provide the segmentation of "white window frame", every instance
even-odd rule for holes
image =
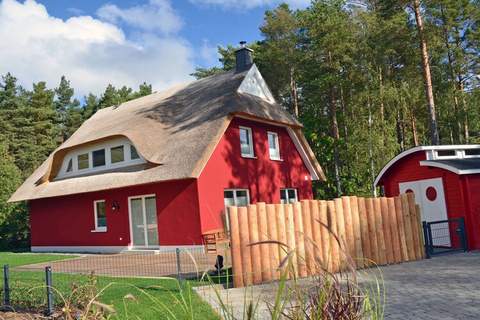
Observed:
[[[227,188],[229,189],[224,189],[224,192],[229,191],[233,192],[234,198],[234,205],[237,206],[237,197],[236,192],[239,191],[246,191],[247,197],[247,205],[250,205],[250,198],[249,189],[243,188]],[[225,200],[225,197],[224,198]]]
[[[127,198],[128,204],[129,219],[130,239],[129,249],[136,248],[145,248],[149,249],[154,248],[160,248],[160,236],[158,220],[158,209],[156,206],[157,224],[157,228],[159,245],[149,245],[148,241],[147,228],[146,224],[144,227],[144,233],[145,245],[141,246],[134,246],[133,241],[133,234],[132,213],[131,200],[138,199],[142,200],[142,208],[143,220],[145,224],[147,219],[146,216],[146,203],[145,205],[146,198],[154,197],[157,202],[157,197],[156,193],[150,194],[131,196]]]
[[[280,191],[280,202],[283,203],[282,201],[281,194],[282,190],[285,190],[286,200],[285,204],[286,204],[290,203],[290,199],[288,193],[289,190],[294,190],[295,194],[295,202],[298,202],[299,200],[298,196],[298,192],[297,188],[281,188]]]
[[[79,148],[70,152],[64,157],[62,166],[56,178],[67,178],[90,173],[94,173],[114,169],[140,164],[146,163],[146,161],[139,153],[139,158],[135,159],[131,159],[131,146],[133,145],[127,138],[117,138],[107,142],[99,143],[89,146]],[[101,166],[93,167],[93,152],[101,149],[105,149],[105,165]],[[119,146],[123,146],[124,157],[124,161],[113,163],[111,161],[111,149]],[[89,167],[84,169],[78,169],[78,155],[82,154],[89,154]],[[68,163],[72,159],[73,170],[67,173]]]
[[[95,200],[93,203],[94,207],[94,223],[95,228],[90,232],[107,232],[107,226],[103,227],[99,227],[98,224],[98,216],[97,207],[97,203],[101,203],[101,202],[105,203],[105,217],[106,215],[107,208],[106,203],[107,202],[103,199],[99,200]]]
[[[253,135],[251,127],[239,126],[239,137],[241,156],[247,158],[255,158],[254,147]],[[249,148],[249,152],[248,154],[244,154],[242,150],[241,144],[240,133],[241,130],[245,130],[247,131],[247,135],[249,139],[250,143]]]
[[[281,160],[280,146],[279,143],[279,136],[277,132],[269,131],[267,131],[267,139],[269,150],[269,155],[271,160]],[[278,157],[273,157],[271,152],[270,151],[270,143],[269,136],[272,135],[273,135],[275,140],[275,147],[277,151],[278,155]]]
[[[439,150],[435,150],[434,153],[434,157],[435,161],[437,158],[438,160],[443,159],[457,159],[462,157],[461,150],[449,149],[443,149]],[[450,155],[444,156],[445,155],[441,155],[438,153],[443,151],[453,151],[454,153],[454,155]]]

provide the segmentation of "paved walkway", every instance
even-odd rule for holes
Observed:
[[[472,252],[440,256],[427,260],[381,267],[386,294],[385,319],[424,319],[428,320],[451,319],[480,319],[480,252]],[[246,301],[259,301],[259,319],[268,319],[268,308],[265,301],[273,302],[276,283],[251,287],[247,289],[240,288],[218,291],[224,301],[228,303],[237,319],[243,319],[243,308]],[[212,288],[201,288],[198,293],[218,311],[218,307],[216,295]],[[360,283],[364,285],[372,284],[372,268],[367,273],[360,276]],[[302,285],[308,285],[308,279],[303,279]]]

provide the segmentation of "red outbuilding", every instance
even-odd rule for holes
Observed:
[[[441,146],[419,146],[402,152],[393,159],[381,170],[374,183],[383,189],[383,193],[387,196],[396,196],[402,193],[413,192],[417,203],[421,209],[422,220],[428,222],[459,218],[464,218],[469,249],[480,249],[480,145],[443,145]],[[443,243],[447,246],[454,237],[455,230],[449,230],[450,234],[444,235]]]
[[[194,247],[203,245],[204,235],[214,233],[224,228],[226,205],[244,206],[257,202],[280,203],[312,198],[312,180],[324,179],[323,173],[302,132],[302,125],[276,102],[258,69],[252,61],[250,49],[243,47],[236,51],[236,66],[234,70],[211,76],[121,104],[99,110],[49,156],[47,160],[27,179],[11,197],[9,201],[29,201],[32,251],[93,252],[116,252],[135,249],[162,249],[172,247]]]

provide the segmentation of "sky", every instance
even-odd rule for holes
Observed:
[[[0,75],[10,72],[19,79],[20,84],[30,89],[33,82],[46,81],[49,87],[56,87],[62,74],[66,76],[76,90],[75,96],[80,97],[89,93],[100,94],[109,83],[119,87],[125,85],[135,88],[144,81],[151,84],[156,92],[181,82],[192,80],[190,74],[198,67],[210,67],[218,64],[217,45],[236,44],[242,40],[249,42],[261,39],[259,27],[262,23],[264,11],[279,5],[280,0],[83,0],[0,0]],[[283,0],[295,8],[305,7],[310,0]]]

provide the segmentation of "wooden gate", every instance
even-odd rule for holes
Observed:
[[[234,286],[240,287],[279,279],[282,262],[288,260],[292,271],[289,276],[307,277],[324,271],[337,272],[349,267],[362,268],[376,264],[383,265],[415,260],[424,258],[423,230],[421,225],[419,208],[415,205],[414,196],[405,194],[394,198],[376,198],[344,197],[332,200],[306,200],[292,204],[271,204],[259,203],[245,207],[229,207],[228,212],[229,216]]]

